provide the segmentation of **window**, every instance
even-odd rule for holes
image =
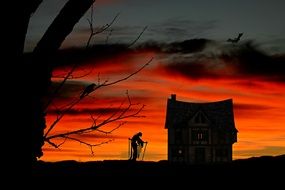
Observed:
[[[208,141],[208,131],[206,130],[192,130],[192,140],[195,141]]]
[[[197,136],[198,140],[203,140],[204,137],[205,139],[205,134],[204,136],[202,132],[198,132],[200,133],[197,133]]]

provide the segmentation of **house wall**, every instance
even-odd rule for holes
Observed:
[[[216,131],[211,131],[209,127],[208,132],[208,141],[200,141],[202,142],[193,141],[192,134],[193,130],[190,128],[177,128],[179,129],[170,128],[168,131],[168,160],[174,162],[184,162],[192,164],[199,163],[198,157],[204,154],[204,159],[201,159],[200,161],[205,163],[214,162],[227,162],[232,160],[232,138],[230,134],[225,133],[221,135]]]
[[[188,129],[179,129],[181,128],[175,129],[172,128],[168,129],[168,159],[169,161],[180,162],[187,162],[189,155],[188,146],[189,148],[188,138],[189,140],[188,133]]]
[[[212,162],[212,155],[211,146],[190,146],[188,147],[189,151],[189,157],[188,162],[192,164],[197,163],[208,163]],[[203,150],[204,152],[204,158],[203,160],[199,159],[197,161],[197,158],[199,158],[199,155],[197,155],[197,149]]]

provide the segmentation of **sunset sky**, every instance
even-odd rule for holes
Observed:
[[[94,17],[94,25],[99,28],[103,25],[110,22],[116,14],[120,13],[119,17],[109,30],[94,37],[92,43],[97,45],[84,57],[79,47],[84,47],[89,36],[88,22],[85,20],[91,16],[89,11],[76,26],[72,34],[66,39],[61,49],[70,49],[63,52],[62,58],[53,74],[53,87],[59,84],[65,74],[70,70],[74,63],[80,63],[79,68],[73,73],[74,79],[68,80],[50,107],[47,116],[47,126],[51,125],[61,108],[78,98],[86,86],[92,83],[101,83],[107,80],[111,82],[125,77],[136,71],[152,58],[150,64],[141,71],[129,79],[114,85],[99,89],[84,99],[65,115],[50,135],[90,126],[93,122],[90,114],[95,117],[102,114],[98,121],[119,110],[122,101],[126,100],[126,90],[133,104],[140,103],[131,109],[130,113],[135,112],[142,105],[146,105],[140,115],[145,117],[125,119],[126,123],[109,135],[97,132],[75,136],[91,144],[99,143],[111,140],[108,144],[93,147],[94,156],[86,145],[66,140],[60,148],[56,149],[48,144],[44,144],[44,156],[40,159],[48,161],[54,161],[70,159],[81,161],[112,159],[128,159],[128,138],[138,131],[143,131],[142,139],[148,142],[145,156],[145,160],[167,160],[167,130],[164,128],[167,98],[172,94],[176,94],[178,100],[193,102],[206,102],[217,101],[232,98],[234,103],[235,124],[238,131],[238,142],[233,145],[233,159],[265,155],[277,155],[285,153],[285,36],[284,12],[285,2],[280,0],[267,1],[263,0],[239,1],[181,0],[177,1],[159,0],[154,1],[122,0],[99,0],[95,2]],[[28,32],[25,50],[30,52],[49,24],[66,1],[49,0],[44,2],[36,13],[32,17]],[[148,27],[136,44],[128,49],[124,47],[133,41],[145,26]],[[229,43],[226,39],[236,37],[239,32],[244,33],[237,45]],[[111,127],[106,125],[102,130],[109,130],[115,127],[120,123],[112,123]],[[61,143],[65,139],[58,139],[54,143]],[[125,101],[122,107],[128,106],[129,102]]]

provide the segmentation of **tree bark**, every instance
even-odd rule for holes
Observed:
[[[44,137],[43,137],[45,126],[46,128],[45,119],[45,112],[43,103],[43,99],[47,93],[47,90],[51,83],[51,77],[53,68],[53,64],[52,58],[61,45],[64,40],[72,31],[74,26],[94,2],[96,0],[69,0],[65,5],[49,27],[35,48],[33,52],[32,61],[32,68],[38,72],[33,72],[33,78],[36,79],[32,83],[31,89],[32,93],[32,109],[31,113],[34,119],[31,125],[31,129],[32,157],[32,162],[41,157],[43,153],[42,152],[42,147],[44,144]]]

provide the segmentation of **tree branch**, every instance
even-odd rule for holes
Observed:
[[[132,42],[127,46],[128,48],[135,44],[139,39],[145,31],[146,30],[148,26],[145,26],[141,32],[133,42]]]
[[[80,98],[79,98],[72,102],[70,104],[66,109],[61,112],[61,113],[57,118],[51,125],[47,131],[44,136],[44,138],[47,138],[47,136],[50,132],[55,126],[63,117],[66,113],[70,110],[85,97],[96,90],[98,90],[100,88],[116,84],[123,81],[127,80],[131,77],[138,73],[147,66],[149,65],[149,63],[153,60],[153,56],[149,61],[136,71],[132,73],[124,78],[109,83],[106,81],[103,83],[96,86],[95,87],[92,92],[89,93],[85,95]],[[132,105],[131,102],[130,105]]]
[[[139,69],[133,73],[127,76],[126,77],[113,82],[102,84],[102,86],[108,86],[119,83],[120,82],[121,82],[130,78],[141,71],[142,70],[152,62],[153,58],[153,57]]]
[[[116,15],[110,23],[103,26],[97,31],[94,32],[93,24],[94,4],[95,0],[93,0],[93,2],[91,8],[91,12],[90,21],[88,18],[88,22],[90,27],[90,35],[85,48],[88,48],[91,40],[94,35],[101,33],[108,29],[115,21],[118,18],[119,14],[119,13]],[[92,69],[87,73],[81,76],[74,77],[72,74],[78,66],[78,64],[74,64],[74,65],[72,68],[64,78],[62,82],[60,84],[55,90],[52,94],[47,103],[44,107],[44,110],[47,110],[48,107],[54,99],[59,91],[68,79],[72,79],[85,77],[91,73],[93,69]]]
[[[67,136],[65,137],[64,138],[72,140],[80,143],[85,145],[89,147],[92,154],[93,156],[94,154],[93,147],[103,145],[101,144],[106,144],[114,140],[111,139],[107,141],[104,141],[100,143],[96,144],[91,144],[87,142],[80,140],[80,139],[68,136]]]
[[[52,94],[44,108],[44,110],[46,110],[52,102],[61,88],[62,88],[66,81],[68,80],[69,76],[71,76],[74,71],[78,65],[76,64],[74,64],[70,71],[68,73],[64,78],[63,80],[55,90]]]
[[[102,33],[112,26],[117,19],[120,14],[121,13],[117,13],[113,19],[110,23],[106,24],[100,28],[96,31],[94,31],[93,22],[93,16],[94,8],[92,4],[91,11],[91,18],[86,20],[88,21],[89,24],[90,32],[90,33],[87,43],[86,47],[87,49],[90,45],[91,39],[96,35]]]
[[[84,141],[77,138],[72,137],[68,136],[64,136],[60,138],[64,138],[64,141],[62,143],[58,144],[58,145],[50,141],[51,140],[46,140],[46,142],[47,142],[52,146],[56,148],[58,148],[65,143],[67,139],[68,139],[78,142],[87,146],[90,148],[92,155],[94,155],[93,147],[103,145],[101,144],[106,144],[112,141],[113,141],[113,139],[107,140],[109,141],[104,141],[100,143],[94,144],[89,143]]]
[[[114,131],[122,126],[128,122],[121,122],[119,125],[111,130],[107,131],[99,129],[96,129],[96,131],[103,133],[107,135],[108,134],[110,134]]]
[[[67,79],[77,79],[82,78],[86,76],[87,76],[92,73],[94,68],[92,67],[89,71],[83,74],[74,76],[72,72],[69,76],[65,75],[66,76],[60,75],[53,75],[52,78],[61,78],[65,79],[67,76]]]
[[[93,123],[91,126],[84,128],[76,130],[63,133],[59,134],[52,135],[47,137],[46,135],[45,140],[48,140],[56,138],[61,138],[66,137],[70,135],[87,133],[91,132],[95,130],[108,134],[110,133],[124,124],[124,122],[119,124],[120,125],[110,131],[97,130],[99,129],[99,128],[108,124],[116,121],[120,121],[127,118],[136,117],[145,117],[138,114],[144,109],[145,105],[143,105],[135,112],[127,114],[128,111],[130,111],[131,107],[138,104],[133,104],[129,103],[129,104],[121,113],[115,112],[117,114],[113,114],[109,117],[104,120],[98,124],[96,124],[96,120],[92,116]]]

